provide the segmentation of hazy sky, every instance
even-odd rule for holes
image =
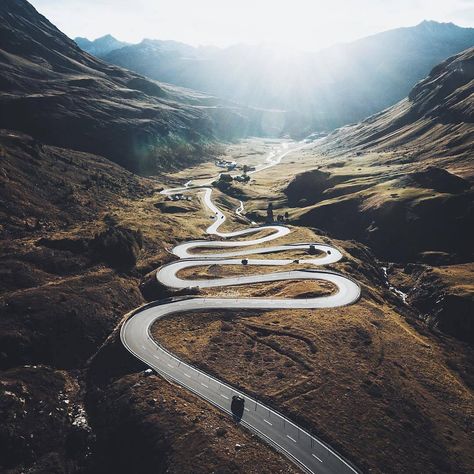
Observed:
[[[70,37],[83,36],[93,39],[108,33],[122,40],[137,42],[144,38],[172,39],[195,45],[199,44],[225,46],[237,43],[259,43],[264,42],[284,44],[297,49],[316,50],[338,42],[344,42],[396,27],[414,25],[425,19],[456,23],[462,26],[474,26],[474,0],[29,0],[33,5]]]

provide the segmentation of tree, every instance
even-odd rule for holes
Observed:
[[[219,180],[224,182],[228,182],[229,183],[233,181],[232,175],[223,173],[221,174],[220,175]]]
[[[271,202],[268,204],[267,211],[267,222],[272,222],[274,221],[273,206]]]

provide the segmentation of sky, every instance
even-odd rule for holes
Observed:
[[[109,33],[121,40],[136,43],[144,38],[170,39],[194,45],[212,45],[224,47],[240,43],[258,44],[267,43],[285,46],[291,49],[314,51],[336,43],[347,42],[393,28],[416,25],[424,19],[455,23],[461,26],[474,26],[474,0],[29,0],[39,11],[70,37],[83,36],[91,40]]]

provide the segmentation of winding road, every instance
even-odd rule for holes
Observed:
[[[341,252],[334,247],[315,243],[298,243],[247,249],[247,247],[270,242],[291,232],[288,227],[277,225],[254,227],[232,232],[219,232],[220,228],[227,218],[212,201],[212,190],[208,183],[193,187],[190,181],[184,187],[162,191],[168,195],[187,192],[197,192],[202,194],[204,204],[213,214],[213,223],[205,232],[226,239],[230,239],[256,233],[264,229],[271,233],[252,240],[225,240],[221,241],[199,240],[178,244],[171,252],[181,259],[160,267],[157,273],[157,280],[166,286],[178,289],[189,287],[209,288],[288,280],[320,280],[330,282],[337,288],[336,292],[327,296],[303,299],[261,298],[215,298],[181,297],[158,301],[137,310],[126,320],[121,329],[121,339],[126,348],[135,356],[164,377],[186,388],[232,416],[231,404],[233,395],[239,395],[245,400],[243,413],[239,422],[285,455],[306,472],[341,474],[360,472],[330,447],[271,408],[225,383],[182,361],[163,347],[151,337],[150,328],[157,319],[177,313],[201,310],[280,309],[309,309],[338,307],[356,302],[360,296],[360,287],[354,280],[336,273],[319,269],[283,271],[245,276],[221,278],[210,280],[185,280],[178,277],[178,272],[187,268],[216,264],[221,265],[241,265],[242,260],[238,257],[268,253],[276,253],[294,250],[307,250],[312,246],[324,253],[322,257],[299,260],[301,264],[319,266],[336,262],[342,258]],[[268,156],[265,163],[257,167],[254,173],[279,163],[283,157],[305,146],[291,147],[286,144],[283,149]],[[248,259],[247,266],[260,265],[282,267],[294,263],[293,259]],[[243,213],[243,203],[235,212]],[[196,249],[207,250],[207,253],[196,253]]]

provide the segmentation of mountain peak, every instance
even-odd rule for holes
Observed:
[[[452,22],[439,22],[435,20],[427,20],[425,19],[417,25],[415,26],[418,27],[425,27],[433,29],[435,28],[438,29],[458,29],[462,28]]]
[[[106,34],[106,35],[100,37],[95,40],[96,42],[103,41],[115,41],[120,42],[115,37],[110,34]]]
[[[129,44],[118,40],[110,34],[107,34],[92,41],[86,38],[76,37],[74,40],[81,48],[87,52],[96,56],[102,57],[106,55],[110,52],[128,45]]]

